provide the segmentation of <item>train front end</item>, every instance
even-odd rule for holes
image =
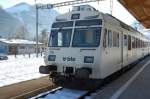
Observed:
[[[73,11],[66,14],[61,15],[57,17],[55,22],[53,23],[49,39],[48,49],[47,50],[46,55],[44,59],[47,66],[41,66],[39,70],[40,70],[40,73],[46,74],[50,74],[50,79],[56,84],[65,87],[69,88],[82,89],[86,89],[91,90],[97,88],[101,82],[100,81],[100,44],[102,21],[100,13],[93,8],[92,8],[88,5],[85,5],[81,6],[76,6]]]

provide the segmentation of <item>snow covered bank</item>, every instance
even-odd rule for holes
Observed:
[[[21,55],[17,55],[16,57],[13,55],[8,56],[8,60],[5,60],[1,61],[0,59],[0,87],[12,84],[23,81],[39,78],[39,77],[44,76],[39,73],[39,67],[40,65],[44,65],[44,61],[42,57],[39,54],[39,56],[37,59],[35,54],[32,54],[29,59],[29,55],[24,55],[26,56]]]

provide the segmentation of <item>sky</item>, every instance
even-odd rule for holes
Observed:
[[[136,19],[121,5],[117,0],[113,0],[113,13],[112,15],[124,22],[129,25],[131,25]],[[101,1],[98,3],[99,2],[90,3],[89,5],[93,6],[94,7],[98,10],[105,13],[110,13],[110,3],[109,1],[111,0],[103,0],[105,1]],[[25,2],[32,5],[33,4],[35,4],[35,0],[0,0],[0,5],[5,9],[15,5],[22,2]],[[69,0],[36,0],[37,3],[41,3],[41,2],[45,4],[48,3],[53,3],[51,4],[55,3],[67,1],[71,1]],[[61,13],[65,13],[69,11],[70,8],[71,10],[72,6],[67,7],[69,6],[65,7],[57,8],[54,8]]]

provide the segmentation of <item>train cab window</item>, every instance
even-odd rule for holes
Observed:
[[[127,46],[128,45],[127,36],[128,35],[124,35],[124,46]]]
[[[110,30],[108,30],[108,47],[112,47],[112,31]]]
[[[128,50],[131,50],[131,37],[132,36],[128,35]]]
[[[76,28],[74,32],[74,34],[72,46],[75,47],[95,47],[99,46],[100,42],[101,27],[100,29],[100,27],[92,27],[88,28]]]
[[[103,40],[103,47],[106,48],[107,46],[107,29],[104,29],[104,33]]]
[[[50,37],[49,46],[54,47],[69,47],[71,38],[72,30],[73,29],[65,29],[57,30],[55,29],[51,31]]]

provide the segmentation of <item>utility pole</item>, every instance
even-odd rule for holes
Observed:
[[[113,10],[113,0],[110,0],[110,13],[112,16]]]
[[[38,57],[38,47],[39,49],[38,44],[38,6],[36,2],[36,0],[35,1],[36,13],[36,57]]]

